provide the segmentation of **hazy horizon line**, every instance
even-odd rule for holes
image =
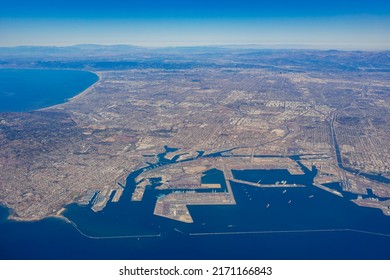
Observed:
[[[4,45],[0,45],[0,48],[10,48],[33,47],[49,47],[62,48],[82,46],[99,46],[104,47],[125,46],[138,48],[151,49],[180,48],[221,48],[244,49],[270,49],[281,50],[285,49],[304,50],[318,50],[353,51],[390,51],[390,48],[356,46],[347,44],[343,47],[338,44],[333,45],[331,44],[327,45],[321,44],[295,44],[283,43],[279,44],[271,43],[251,43],[209,44],[201,44],[203,43],[195,44],[164,44],[160,45],[142,44],[116,43],[105,44],[99,43],[79,43],[75,44],[66,44],[62,45],[50,44],[26,44]]]

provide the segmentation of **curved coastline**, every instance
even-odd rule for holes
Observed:
[[[61,214],[63,209],[65,210],[65,205],[56,213],[58,214],[50,215],[46,216],[42,218],[23,218],[13,215],[15,213],[13,209],[9,207],[8,207],[4,204],[0,204],[0,208],[4,208],[0,210],[3,210],[7,212],[7,215],[3,218],[5,219],[0,219],[0,221],[7,222],[33,222],[37,222],[41,221],[45,219],[52,218],[59,219],[68,223],[73,223],[69,219]]]
[[[66,103],[70,101],[74,101],[88,93],[92,88],[96,86],[97,83],[101,81],[102,77],[102,76],[101,72],[96,72],[88,70],[82,70],[80,71],[88,72],[94,74],[98,77],[97,81],[96,81],[91,85],[84,90],[80,92],[74,96],[68,99],[67,102],[63,102]]]
[[[97,82],[101,80],[101,74],[93,71],[81,69],[55,68],[56,69],[46,68],[0,68],[0,77],[4,83],[0,90],[0,101],[5,101],[0,108],[0,112],[26,112],[41,111],[65,104],[76,97],[91,89]]]
[[[98,79],[92,84],[83,90],[77,93],[73,96],[69,98],[67,98],[64,102],[50,106],[35,110],[36,111],[41,111],[53,109],[60,109],[59,106],[62,106],[67,103],[76,101],[76,100],[90,92],[95,86],[98,82],[100,82],[102,78],[102,74],[99,72],[95,72],[90,70],[70,69],[52,69],[44,68],[40,70],[60,70],[79,71],[88,72],[93,74],[96,75]]]

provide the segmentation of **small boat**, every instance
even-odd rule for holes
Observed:
[[[270,204],[267,204],[266,208],[269,208]]]
[[[283,194],[286,193],[287,190],[285,190],[284,189]]]

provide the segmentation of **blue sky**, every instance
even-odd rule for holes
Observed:
[[[256,44],[268,46],[281,45],[311,46],[319,48],[360,49],[390,49],[390,1],[333,0],[301,1],[297,0],[251,1],[247,0],[235,1],[208,1],[202,0],[194,1],[176,0],[154,1],[149,0],[137,1],[115,0],[96,1],[82,0],[37,0],[33,1],[21,0],[0,0],[0,46],[31,45],[68,45],[86,43],[109,44],[128,44],[148,46],[218,45],[229,44]]]

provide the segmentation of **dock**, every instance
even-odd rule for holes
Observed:
[[[339,192],[330,188],[324,186],[319,184],[312,184],[315,186],[319,188],[334,194],[338,196],[343,197],[343,195]]]
[[[223,171],[225,179],[225,181],[228,193],[230,194],[232,200],[236,205],[235,197],[234,199],[234,194],[231,187],[230,180],[234,179],[233,178],[233,175],[231,171],[231,169],[228,169],[224,164]]]
[[[122,187],[118,187],[120,188],[115,189],[115,194],[111,201],[112,202],[116,203],[117,202],[121,199],[120,198],[122,195],[124,189]]]
[[[99,212],[99,211],[103,210],[109,200],[110,197],[113,191],[113,190],[108,187],[106,187],[99,193],[98,193],[93,205],[91,209],[95,212]]]

